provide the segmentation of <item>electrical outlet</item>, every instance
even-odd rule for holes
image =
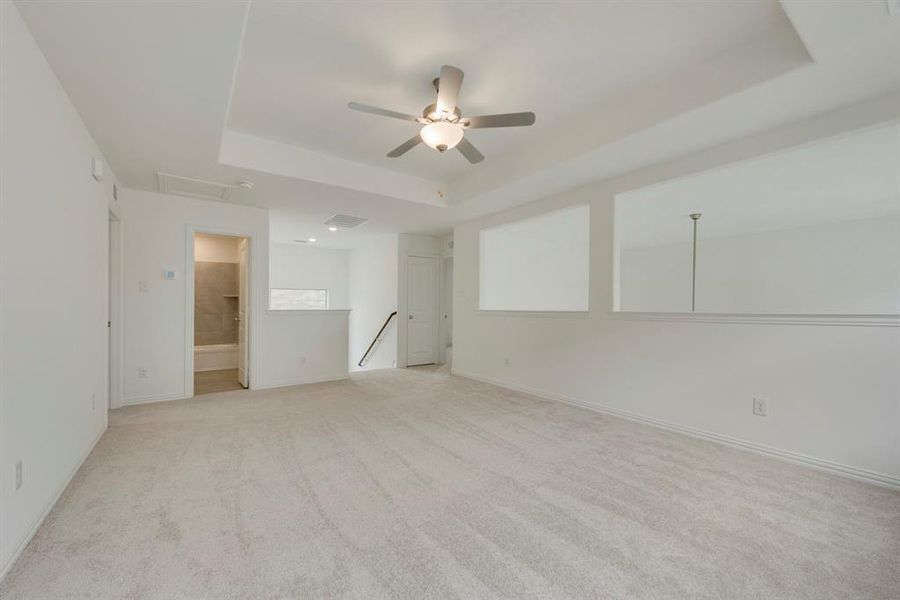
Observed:
[[[16,462],[15,467],[15,490],[21,489],[23,482],[23,463],[21,459]]]
[[[92,405],[91,403],[92,410],[93,412],[96,408],[96,394],[92,394],[91,401],[92,399]]]
[[[507,356],[504,360],[504,365],[508,367],[509,365],[510,367],[510,358],[508,357]]]
[[[307,359],[305,356],[301,356],[303,357],[300,357],[300,363],[301,365],[305,365],[307,361]]]
[[[753,414],[757,416],[767,417],[769,412],[769,405],[768,400],[759,398],[753,398]]]
[[[137,370],[137,374],[138,378],[143,379],[149,378],[148,377],[148,373],[146,368],[138,368]]]

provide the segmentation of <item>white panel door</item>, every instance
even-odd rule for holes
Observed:
[[[248,322],[247,313],[249,286],[248,274],[249,258],[248,240],[242,237],[238,247],[239,253],[238,276],[239,285],[238,312],[237,318],[238,322],[238,381],[245,388],[249,387],[248,350]]]
[[[438,297],[437,260],[433,257],[425,257],[409,256],[408,260],[407,277],[407,366],[430,364],[436,363],[438,327],[437,311]]]

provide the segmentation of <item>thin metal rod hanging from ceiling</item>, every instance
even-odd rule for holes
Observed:
[[[696,282],[697,260],[697,244],[698,222],[701,216],[701,213],[694,213],[689,215],[693,222],[693,234],[692,257],[692,284],[691,307],[691,313],[695,312],[696,306]]]

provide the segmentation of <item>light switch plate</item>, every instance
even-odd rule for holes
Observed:
[[[767,400],[759,398],[753,398],[753,411],[754,415],[763,417],[767,417],[769,412],[769,404]]]
[[[92,168],[92,176],[96,181],[100,181],[103,177],[104,171],[104,164],[102,158],[94,157],[91,164]]]

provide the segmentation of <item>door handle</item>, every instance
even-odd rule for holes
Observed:
[[[411,313],[409,316],[408,314],[408,319],[411,320],[413,320],[414,317]]]

